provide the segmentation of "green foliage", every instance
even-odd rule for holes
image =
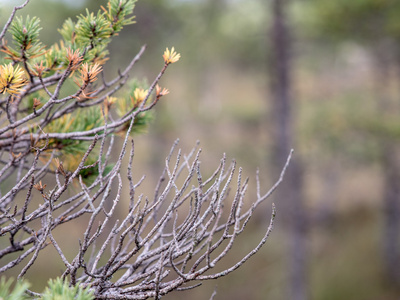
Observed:
[[[72,41],[74,38],[76,34],[75,31],[76,27],[74,22],[73,22],[71,18],[69,18],[64,21],[64,23],[61,29],[58,29],[59,32],[62,36],[65,41]]]
[[[398,142],[400,139],[400,121],[397,115],[394,116],[386,114],[384,115],[382,114],[378,116],[376,113],[370,113],[364,115],[360,122],[355,124],[355,128],[360,130],[368,134],[378,142]]]
[[[63,39],[49,48],[43,47],[39,39],[40,28],[40,20],[36,17],[16,17],[11,24],[10,29],[16,48],[8,47],[6,40],[2,45],[1,49],[6,55],[5,60],[10,59],[18,63],[15,67],[4,68],[10,75],[6,75],[5,71],[0,74],[0,91],[18,94],[27,82],[28,74],[31,82],[38,79],[45,81],[69,68],[69,76],[65,79],[67,89],[76,83],[80,87],[79,95],[73,97],[72,101],[86,103],[97,97],[91,97],[91,92],[96,91],[95,83],[97,76],[103,69],[103,65],[107,60],[108,52],[107,48],[112,36],[117,34],[125,25],[134,24],[133,12],[136,0],[110,0],[105,8],[101,7],[96,14],[87,9],[85,14],[78,15],[75,23],[71,18],[66,20],[59,31]],[[144,86],[134,79],[132,84],[127,83],[128,87],[128,95],[124,97],[112,97],[114,102],[106,104],[104,117],[101,110],[102,103],[88,105],[84,108],[75,108],[62,115],[57,117],[38,128],[36,123],[30,122],[29,130],[32,134],[39,132],[59,134],[75,132],[84,132],[104,125],[104,119],[112,116],[114,107],[119,118],[125,117],[138,108],[138,102],[132,96],[136,88]],[[51,138],[48,142],[48,152],[56,150],[55,156],[61,160],[67,171],[73,171],[77,166],[77,157],[82,158],[91,143],[86,140],[73,139]],[[27,94],[22,98],[23,108],[18,112],[23,117],[34,112],[48,102],[48,91],[38,90]],[[136,116],[132,133],[143,132],[152,117],[149,112],[143,112]],[[81,174],[85,180],[90,180],[91,175],[98,175],[98,167],[82,169]],[[113,133],[123,133],[129,128],[129,119],[123,126]],[[86,164],[91,165],[94,158],[97,154],[93,151]],[[18,68],[23,69],[13,81],[9,81]],[[44,146],[44,142],[40,141],[36,146]],[[24,62],[23,66],[19,66],[18,62]]]
[[[99,174],[99,169],[97,164],[93,166],[89,165],[93,165],[96,161],[98,159],[94,155],[90,155],[85,165],[86,166],[90,166],[90,167],[83,168],[79,173],[79,174],[82,178],[82,180],[86,185],[91,184],[92,184]],[[103,171],[102,175],[105,176],[112,170],[115,164],[108,163]],[[65,161],[69,161],[67,157]]]
[[[36,16],[31,19],[28,15],[24,23],[22,17],[16,17],[15,21],[11,24],[10,31],[12,33],[15,44],[20,47],[25,49],[30,44],[34,44],[39,42],[38,37],[39,37],[39,33],[41,29],[40,25],[40,21]]]
[[[342,95],[341,98],[328,99],[331,101],[322,101],[311,103],[305,108],[304,117],[300,130],[301,134],[300,141],[309,152],[313,151],[312,157],[326,158],[331,159],[333,155],[345,160],[349,163],[359,163],[363,164],[378,161],[383,157],[382,144],[389,142],[395,142],[400,140],[400,123],[397,116],[386,113],[381,113],[377,114],[376,108],[371,100],[357,95]]]
[[[119,117],[123,116],[134,108],[134,91],[137,89],[141,89],[139,88],[146,90],[148,85],[146,81],[140,81],[135,78],[136,79],[134,79],[128,83],[127,89],[125,95],[116,101],[115,102],[116,112]]]
[[[314,33],[319,34],[326,38],[359,40],[361,42],[376,42],[376,39],[381,39],[392,38],[396,39],[400,37],[400,25],[398,21],[398,17],[400,12],[400,1],[359,0],[355,1],[338,0],[334,1],[326,0],[309,0],[308,11],[303,15],[306,17],[305,22]]]
[[[136,89],[142,89],[147,91],[148,87],[148,83],[145,80],[141,81],[134,79],[129,82],[127,89],[127,93],[122,97],[115,101],[115,110],[118,117],[124,117],[127,113],[138,110],[135,106],[139,105],[135,101],[134,93]],[[151,111],[143,113],[137,115],[134,122],[134,126],[131,134],[140,133],[144,133],[148,124],[153,120],[153,115]],[[126,130],[129,126],[129,121],[124,126]]]
[[[100,10],[95,14],[86,9],[86,15],[81,14],[81,15],[77,17],[77,23],[73,22],[70,18],[65,21],[62,27],[59,31],[64,39],[63,43],[68,46],[73,50],[86,48],[90,51],[86,51],[85,61],[104,61],[104,60],[108,54],[106,47],[110,40],[111,36],[115,35],[126,25],[134,24],[134,16],[127,17],[133,13],[136,0],[127,0],[123,1],[117,0],[112,0],[107,4],[108,10],[103,7],[103,11]]]
[[[11,24],[10,29],[16,49],[3,44],[2,51],[6,53],[8,57],[15,61],[26,60],[32,64],[38,62],[37,57],[45,54],[46,65],[50,72],[61,68],[65,68],[68,63],[65,58],[66,54],[66,48],[72,49],[73,51],[79,49],[81,53],[85,53],[84,61],[90,61],[104,63],[107,58],[108,52],[106,48],[110,41],[111,36],[115,35],[126,25],[133,24],[134,16],[130,16],[133,12],[136,0],[111,0],[106,7],[109,9],[98,10],[97,14],[86,10],[86,14],[78,15],[76,23],[70,18],[65,21],[62,27],[59,31],[64,39],[60,42],[45,50],[39,39],[40,25],[40,20],[36,17],[31,18],[27,16],[25,21],[20,17],[16,17]]]
[[[64,115],[50,123],[47,128],[48,132],[61,133],[84,131],[86,131],[105,124],[99,107],[91,107],[86,109],[80,109],[73,113]]]
[[[22,17],[16,17],[12,23],[10,27],[10,31],[12,35],[14,44],[18,49],[9,48],[6,50],[11,56],[14,60],[23,60],[31,58],[43,54],[43,47],[39,39],[39,33],[42,28],[40,26],[40,20],[36,17],[30,18],[29,15],[26,18],[25,23]]]
[[[368,162],[381,159],[383,154],[382,149],[382,143],[399,140],[400,136],[400,124],[396,118],[391,116],[392,112],[384,108],[385,105],[371,107],[371,103],[386,101],[384,96],[380,99],[371,99],[365,90],[362,95],[358,93],[349,97],[342,92],[340,97],[333,99],[332,103],[328,102],[322,102],[314,106],[314,115],[309,125],[313,127],[305,130],[306,134],[310,134],[310,138],[316,138],[325,152],[339,154],[353,162],[357,161]],[[391,62],[397,63],[398,59],[400,31],[400,24],[398,16],[400,15],[400,1],[382,0],[359,0],[353,1],[339,0],[335,1],[325,0],[310,0],[302,12],[303,21],[311,36],[326,41],[332,41],[338,45],[348,42],[356,43],[368,51],[375,62],[382,61],[380,57],[385,57],[385,63],[381,65],[382,69],[387,68]],[[375,90],[375,92],[384,93],[385,85]],[[375,68],[376,75],[381,76],[378,72]]]
[[[46,131],[50,133],[63,133],[85,131],[89,130],[104,124],[104,119],[102,115],[99,107],[90,107],[92,108],[78,110],[74,113],[66,114],[59,118],[53,121],[46,127]],[[79,154],[83,155],[87,149],[89,143],[85,141],[77,140],[65,140],[51,139],[49,142],[49,147],[58,149],[62,150],[63,154],[71,154],[75,155]]]
[[[43,61],[44,61],[47,68],[49,72],[49,75],[51,75],[56,71],[60,69],[65,68],[68,64],[66,57],[66,48],[64,47],[64,43],[60,42],[60,45],[56,44],[55,44],[45,53]]]
[[[136,0],[135,1],[123,0],[111,0],[107,6],[108,10],[104,9],[106,18],[112,25],[113,33],[119,32],[123,26],[129,25],[135,23],[134,16],[127,18],[126,17],[132,14],[134,9]]]
[[[135,134],[136,133],[145,133],[148,125],[154,118],[153,114],[150,110],[150,112],[142,113],[138,114],[134,121],[133,128],[131,135]]]
[[[7,279],[5,277],[1,277],[0,282],[0,300],[21,300],[28,299],[28,297],[25,293],[28,288],[29,288],[29,284],[25,281],[17,281],[12,290],[11,286],[13,282],[12,278]]]
[[[86,16],[82,15],[82,14],[78,17],[78,21],[76,25],[76,39],[77,43],[82,45],[86,47],[90,45],[94,48],[97,45],[108,42],[108,38],[112,35],[112,29],[110,26],[110,22],[106,19],[104,13],[99,12],[95,15],[86,10]]]
[[[44,300],[90,300],[94,299],[93,294],[88,288],[84,289],[78,285],[71,287],[68,285],[67,281],[63,282],[62,278],[58,278],[54,280],[50,279],[41,299]]]

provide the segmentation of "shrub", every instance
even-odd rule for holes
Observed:
[[[275,212],[273,208],[270,224],[258,245],[229,268],[216,272],[215,266],[226,256],[260,204],[265,201],[280,183],[289,162],[290,156],[276,184],[263,195],[260,191],[260,183],[257,176],[257,197],[250,208],[244,209],[243,202],[249,180],[242,180],[242,170],[222,157],[220,164],[210,176],[203,178],[198,145],[187,155],[183,155],[175,142],[167,157],[165,165],[151,198],[137,192],[145,177],[135,183],[133,176],[134,140],[131,133],[140,131],[151,119],[151,111],[161,99],[169,93],[168,89],[159,87],[158,82],[170,65],[178,61],[181,56],[173,48],[165,50],[160,71],[151,84],[147,86],[137,79],[129,79],[130,72],[145,50],[143,46],[126,68],[110,81],[106,81],[103,75],[103,67],[108,58],[107,47],[111,40],[124,26],[134,23],[133,12],[136,0],[111,0],[95,14],[87,11],[75,20],[67,19],[59,31],[62,37],[61,41],[49,47],[44,46],[39,39],[40,23],[37,17],[15,17],[16,12],[27,5],[28,1],[15,8],[0,35],[2,56],[0,62],[0,165],[0,180],[2,191],[0,198],[0,258],[9,260],[0,267],[1,274],[14,268],[19,274],[17,279],[23,279],[45,247],[54,247],[65,267],[60,280],[50,282],[50,288],[42,294],[26,289],[28,295],[46,298],[53,292],[71,287],[72,294],[85,290],[97,299],[158,299],[169,292],[194,288],[204,280],[216,279],[237,269],[261,248],[272,230]],[[65,253],[71,251],[60,246],[59,240],[79,221],[84,226],[78,250],[70,260]],[[123,195],[129,195],[129,208],[122,218],[116,213]],[[3,39],[7,31],[12,35],[12,45]],[[124,188],[123,179],[125,175],[128,186]],[[229,192],[234,184],[234,193]],[[55,229],[62,233],[56,236]]]

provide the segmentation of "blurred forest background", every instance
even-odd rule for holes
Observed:
[[[187,151],[200,139],[202,150],[203,170],[213,171],[225,151],[230,159],[235,158],[253,184],[248,194],[249,203],[255,194],[255,176],[258,166],[265,191],[277,178],[291,147],[296,150],[284,184],[272,199],[278,205],[275,230],[263,249],[241,269],[217,282],[205,282],[203,286],[194,290],[167,295],[164,299],[209,299],[216,285],[218,293],[214,299],[335,300],[392,300],[400,298],[400,50],[400,0],[268,0],[142,0],[137,2],[135,13],[137,23],[126,28],[112,42],[109,61],[104,68],[110,78],[134,56],[143,44],[147,44],[147,49],[133,75],[153,81],[163,63],[161,56],[166,47],[174,46],[183,58],[168,70],[160,83],[172,92],[155,108],[155,117],[146,134],[136,136],[136,162],[137,178],[146,173],[145,187],[151,192],[164,164],[164,159],[175,139],[179,137],[181,147]],[[74,18],[86,8],[96,12],[107,1],[91,0],[32,0],[20,14],[40,17],[42,26],[41,41],[48,46],[61,38],[57,30],[68,17]],[[259,241],[268,224],[271,207],[269,203],[257,215],[257,221],[233,254],[240,257]],[[0,21],[3,26],[13,6],[24,1],[0,1]],[[54,252],[42,258],[43,266],[36,266],[37,272],[45,272]],[[30,272],[32,284],[44,285],[43,279]],[[67,236],[66,240],[75,245],[77,240]]]

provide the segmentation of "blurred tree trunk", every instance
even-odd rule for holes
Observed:
[[[399,184],[400,180],[400,169],[397,160],[398,160],[397,153],[398,147],[394,147],[394,145],[388,145],[387,142],[383,149],[384,155],[383,160],[384,182],[384,228],[383,241],[384,251],[383,256],[384,256],[386,272],[390,282],[400,287],[400,259],[399,242],[400,208],[400,188]]]
[[[291,52],[292,40],[287,22],[286,10],[288,2],[285,0],[272,0],[272,23],[270,45],[271,49],[270,68],[271,87],[273,106],[272,105],[275,126],[274,139],[275,148],[274,151],[274,163],[277,168],[281,168],[285,161],[294,143],[294,139],[293,112],[292,114],[293,101],[291,93],[292,86],[291,79],[292,63],[291,65],[292,54]],[[283,184],[280,188],[277,195],[278,200],[284,205],[282,214],[287,216],[282,221],[289,225],[290,237],[290,245],[289,254],[291,259],[289,263],[290,293],[287,299],[298,300],[304,300],[308,299],[307,287],[307,260],[306,237],[306,211],[304,210],[302,165],[299,156],[295,154],[285,178]]]
[[[394,284],[400,288],[400,184],[400,158],[398,154],[399,149],[397,140],[393,140],[391,136],[388,136],[383,136],[383,140],[381,144],[381,152],[382,158],[381,163],[383,174],[383,217],[384,221],[383,228],[382,240],[383,261],[386,275],[390,284]],[[390,88],[388,84],[390,77],[390,67],[393,62],[392,58],[387,59],[387,49],[383,43],[374,49],[376,84],[376,88],[378,103],[378,108],[382,116],[393,113],[398,115],[398,105],[389,92]]]

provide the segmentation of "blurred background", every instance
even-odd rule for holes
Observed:
[[[223,264],[229,266],[258,243],[268,226],[272,201],[277,205],[277,217],[273,234],[261,251],[239,270],[216,282],[205,282],[203,286],[191,291],[173,293],[164,299],[209,299],[216,286],[217,294],[214,299],[335,300],[389,300],[400,299],[400,75],[400,0],[268,0],[140,0],[135,7],[136,24],[127,27],[112,41],[109,61],[104,69],[110,78],[130,61],[144,43],[148,48],[132,75],[152,82],[164,63],[161,56],[166,47],[174,46],[183,58],[169,68],[160,83],[171,91],[155,109],[155,118],[147,133],[136,137],[136,171],[148,174],[144,188],[151,190],[163,167],[164,159],[175,139],[180,137],[180,146],[188,152],[199,139],[201,143],[203,169],[212,172],[225,151],[229,159],[235,158],[252,184],[247,196],[249,204],[255,198],[255,173],[259,167],[263,191],[267,190],[277,178],[291,148],[296,149],[284,183],[257,215],[245,237]],[[48,46],[62,38],[57,31],[67,17],[74,18],[86,8],[96,12],[106,1],[32,0],[20,14],[38,15],[42,23],[41,41]],[[12,6],[24,1],[0,1],[0,23],[5,24]],[[38,275],[29,278],[33,284],[44,284]]]

